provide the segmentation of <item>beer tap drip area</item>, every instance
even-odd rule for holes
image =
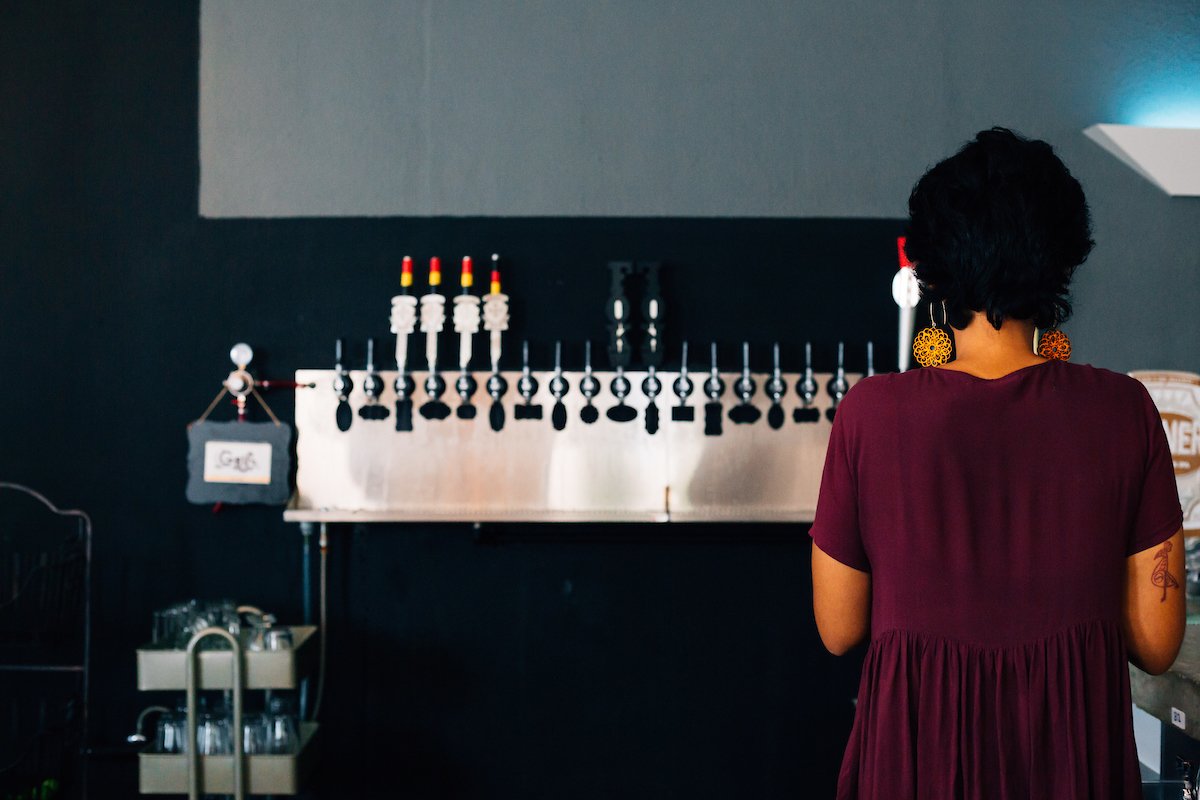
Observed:
[[[861,375],[875,372],[871,341],[823,343],[836,367],[827,373],[813,370],[814,343],[786,343],[803,360],[786,371],[780,343],[706,341],[692,350],[681,338],[677,363],[666,362],[664,335],[671,323],[670,297],[664,295],[662,262],[610,262],[608,299],[597,298],[596,315],[606,321],[607,341],[598,349],[591,340],[572,342],[568,334],[552,342],[509,341],[509,297],[501,291],[501,257],[491,256],[491,280],[483,296],[473,293],[472,258],[463,257],[452,317],[453,331],[447,330],[440,258],[429,259],[426,293],[416,298],[412,258],[403,258],[399,294],[391,300],[390,328],[395,336],[395,363],[381,366],[374,338],[361,342],[364,370],[347,369],[346,341],[338,340],[334,370],[298,369],[295,380],[319,388],[296,395],[297,459],[296,493],[284,516],[294,522],[466,521],[475,522],[804,522],[812,520],[831,427],[839,404]],[[439,368],[439,337],[451,339],[458,356],[453,374]],[[424,346],[425,369],[412,369],[410,355]],[[485,343],[489,358],[473,360]],[[582,371],[563,368],[570,361],[584,365]],[[608,363],[593,364],[597,351]]]

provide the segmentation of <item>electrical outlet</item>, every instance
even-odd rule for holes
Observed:
[[[1172,707],[1170,711],[1171,715],[1171,723],[1176,727],[1180,729],[1185,729],[1186,725],[1186,716],[1184,712],[1179,709]]]

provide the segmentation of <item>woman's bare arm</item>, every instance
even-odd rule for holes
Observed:
[[[1165,542],[1130,556],[1126,562],[1126,580],[1124,604],[1124,631],[1130,663],[1151,674],[1161,674],[1170,667],[1179,651],[1186,624],[1184,543],[1182,529]]]
[[[814,614],[819,633],[827,649],[835,655],[842,655],[867,638],[870,630],[871,575],[843,564],[822,551],[814,542],[812,546],[812,573]]]

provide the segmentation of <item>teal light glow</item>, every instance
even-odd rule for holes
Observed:
[[[1200,81],[1190,86],[1150,93],[1129,103],[1128,124],[1152,127],[1200,128]]]
[[[1155,55],[1130,68],[1122,80],[1118,103],[1119,116],[1122,122],[1138,126],[1172,128],[1200,128],[1200,25],[1195,25],[1192,33],[1167,39],[1159,43]]]

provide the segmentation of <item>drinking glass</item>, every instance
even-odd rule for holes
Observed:
[[[197,741],[198,749],[201,755],[216,755],[232,753],[231,727],[229,718],[223,714],[209,712],[201,715],[198,725],[197,734]]]
[[[296,719],[290,705],[285,698],[276,696],[271,698],[267,714],[269,725],[267,745],[268,752],[276,754],[289,754],[297,752],[299,745],[298,729]]]
[[[187,752],[186,731],[186,708],[180,713],[164,713],[159,718],[156,731],[156,751],[160,753],[183,753]]]
[[[243,715],[243,751],[248,754],[263,754],[269,752],[268,744],[271,727],[267,714],[263,713]]]

